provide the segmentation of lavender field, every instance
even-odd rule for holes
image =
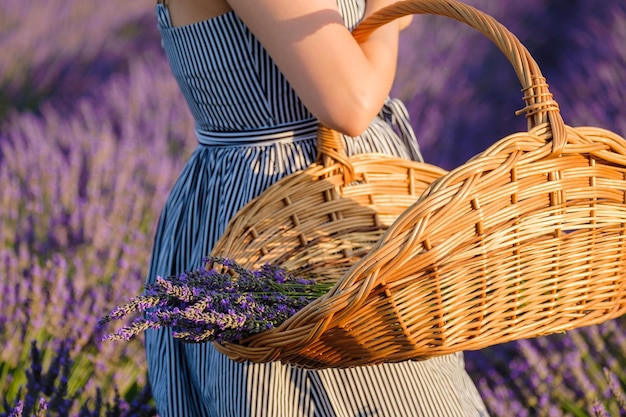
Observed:
[[[161,50],[150,0],[110,1],[49,0],[34,7],[30,1],[4,0],[0,4],[0,340],[0,416],[155,416],[146,382],[146,369],[141,338],[128,343],[101,342],[104,330],[97,327],[97,319],[141,290],[159,210],[194,144],[193,124]],[[427,161],[449,169],[459,165],[503,136],[526,128],[525,120],[513,114],[523,106],[519,84],[509,63],[487,39],[461,24],[441,17],[419,16],[403,36],[395,95],[405,100]],[[466,363],[493,416],[626,416],[626,322],[625,318],[563,334],[506,344],[466,354]],[[622,0],[467,0],[507,25],[531,51],[547,78],[567,124],[599,126],[626,136],[626,3]]]

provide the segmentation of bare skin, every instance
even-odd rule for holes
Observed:
[[[165,2],[169,9],[172,22],[174,26],[183,26],[210,19],[233,10],[225,0],[166,0]]]
[[[411,17],[396,20],[375,31],[366,42],[358,44],[344,25],[335,0],[167,0],[174,26],[181,26],[212,18],[234,10],[264,46],[306,106],[324,125],[353,137],[362,133],[379,111],[390,91],[396,71],[399,32],[410,23]],[[367,0],[366,16],[383,7],[392,4],[396,0]]]

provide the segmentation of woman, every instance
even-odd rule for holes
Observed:
[[[415,159],[421,158],[402,103],[387,98],[395,75],[399,32],[411,22],[410,17],[397,20],[377,30],[366,42],[358,44],[349,32],[362,18],[393,2],[389,0],[291,0],[171,0],[156,7],[162,42],[173,72],[195,118],[198,145],[173,188],[161,216],[147,281],[199,267],[237,210],[278,179],[308,166],[315,158],[315,135],[318,122],[343,133],[347,153],[380,152]],[[270,417],[315,416],[322,417],[393,416],[486,416],[482,401],[464,368],[462,355],[456,354],[421,362],[411,362],[341,370],[308,371],[276,363],[265,364],[235,363],[216,351],[211,344],[185,344],[173,339],[167,329],[147,331],[146,342],[150,381],[160,416],[259,416]]]

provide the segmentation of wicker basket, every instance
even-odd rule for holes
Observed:
[[[510,60],[523,86],[528,132],[510,135],[448,174],[433,166],[377,155],[362,155],[346,160],[337,142],[327,145],[328,131],[319,139],[320,153],[325,160],[278,182],[236,215],[212,254],[231,257],[251,268],[267,262],[302,271],[314,271],[336,283],[331,291],[277,327],[236,344],[215,345],[232,359],[262,362],[277,360],[309,368],[344,367],[423,359],[462,350],[472,350],[517,339],[534,337],[597,323],[624,314],[626,305],[626,141],[614,133],[593,127],[566,127],[536,63],[520,42],[493,18],[454,0],[410,0],[397,3],[362,23],[353,34],[360,40],[383,23],[407,14],[433,14],[451,17],[476,28],[493,41]]]

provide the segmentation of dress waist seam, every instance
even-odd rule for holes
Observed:
[[[316,138],[319,123],[316,118],[278,126],[242,131],[209,131],[197,128],[195,132],[199,145],[209,147],[247,147],[266,146],[281,143],[289,143]]]

